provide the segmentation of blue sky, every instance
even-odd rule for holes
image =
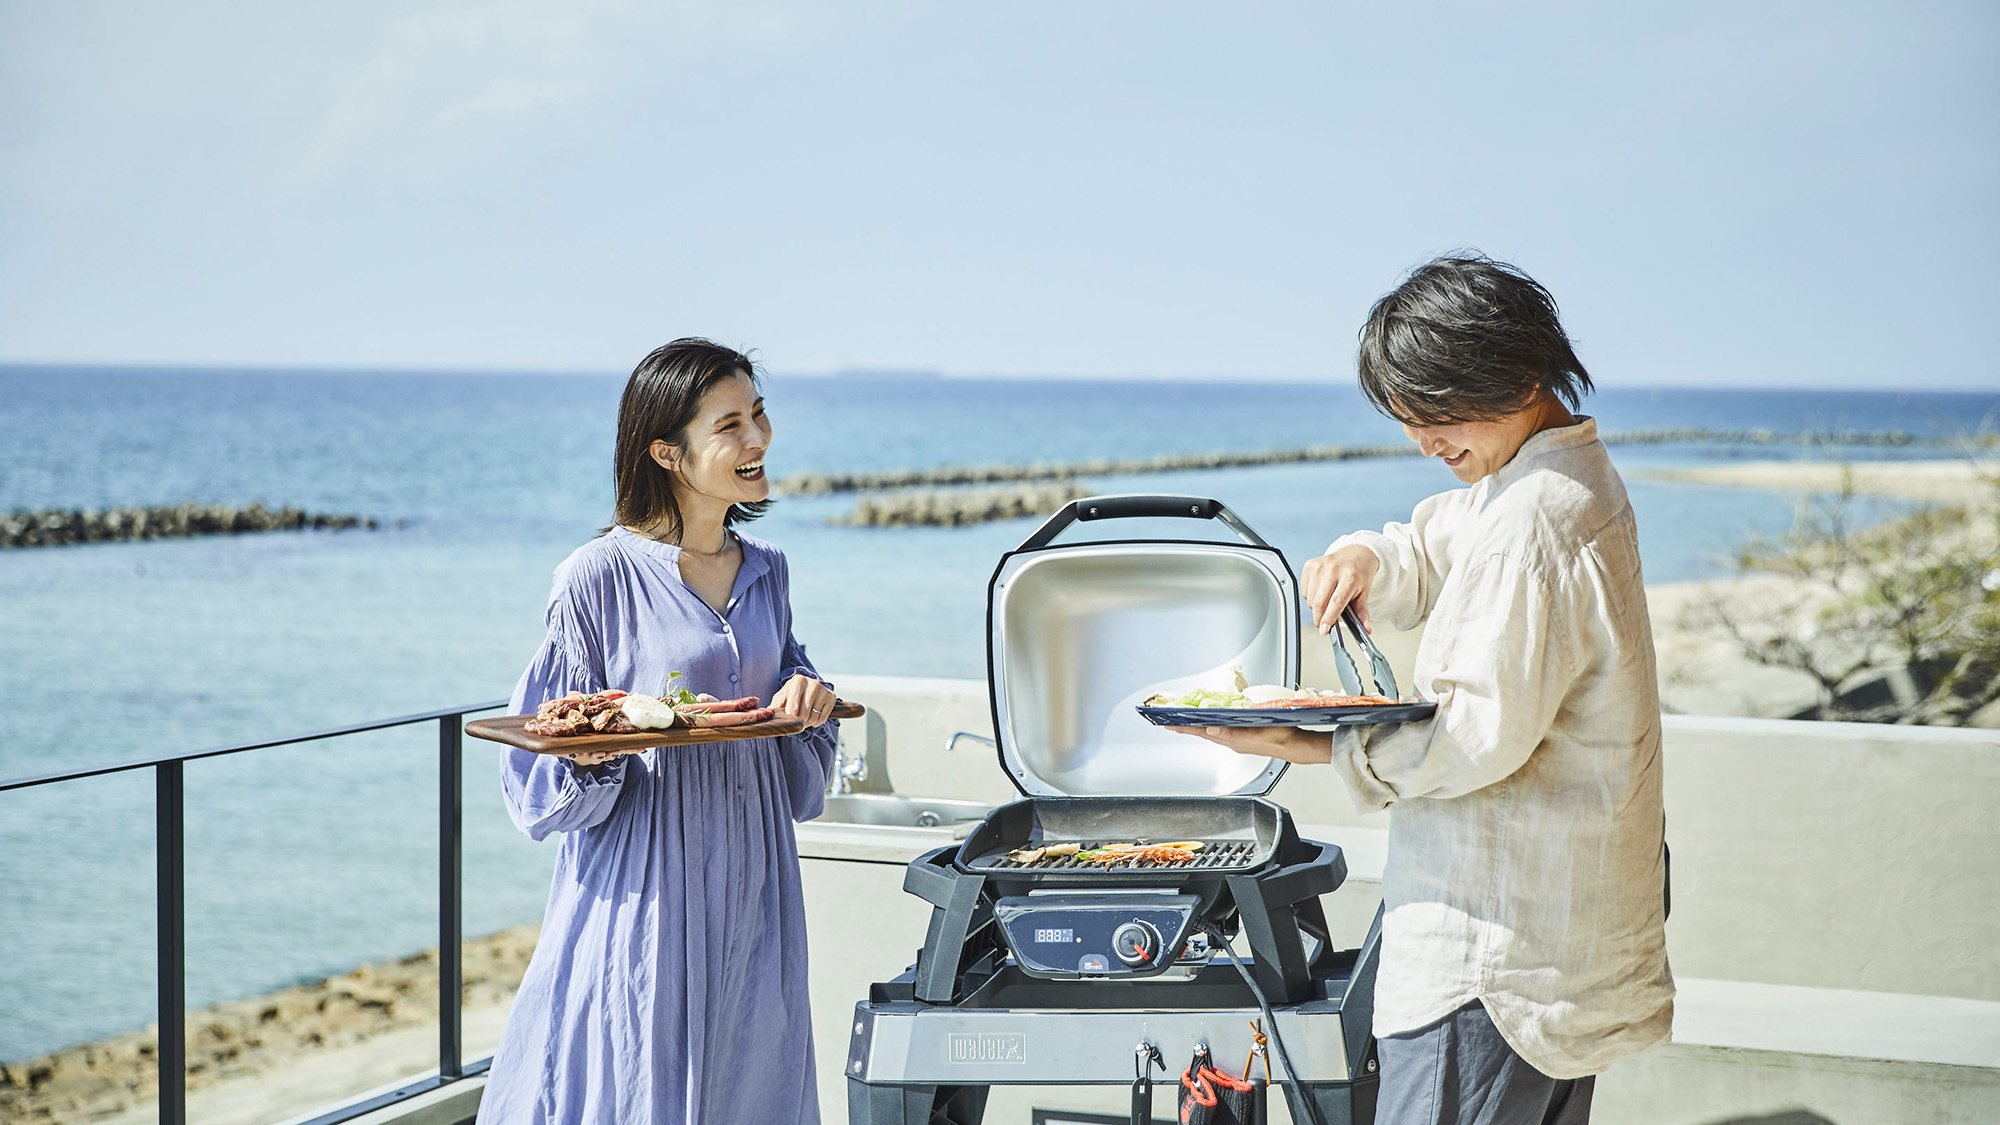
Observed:
[[[591,2],[110,3],[0,0],[0,360],[621,372],[662,340],[694,333],[757,349],[773,372],[920,367],[950,374],[1351,378],[1354,335],[1368,304],[1424,256],[1467,245],[1515,261],[1549,285],[1600,384],[1984,388],[2000,385],[2000,4],[1376,4]]]

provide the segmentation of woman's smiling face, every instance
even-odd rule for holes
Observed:
[[[773,432],[762,399],[749,375],[741,372],[712,384],[702,398],[694,419],[687,426],[683,443],[677,446],[664,440],[656,440],[650,449],[655,459],[673,474],[677,491],[727,504],[752,503],[769,498],[770,486],[763,462]]]

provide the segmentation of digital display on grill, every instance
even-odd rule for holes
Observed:
[[[1034,942],[1039,943],[1075,943],[1074,929],[1045,929],[1039,928],[1034,931]]]

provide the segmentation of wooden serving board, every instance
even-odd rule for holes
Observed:
[[[537,753],[568,754],[583,752],[634,752],[654,747],[700,744],[784,736],[798,733],[806,729],[802,719],[781,718],[733,727],[707,728],[676,726],[664,731],[643,731],[627,734],[601,734],[554,737],[530,734],[523,728],[535,716],[525,714],[468,721],[464,729],[467,734]],[[831,716],[835,719],[854,719],[867,713],[862,705],[837,700]]]

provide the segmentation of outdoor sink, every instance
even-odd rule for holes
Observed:
[[[992,806],[983,802],[915,797],[892,794],[849,793],[827,795],[824,813],[817,818],[818,822],[878,826],[937,828],[950,830],[954,837],[963,837],[991,811]]]

